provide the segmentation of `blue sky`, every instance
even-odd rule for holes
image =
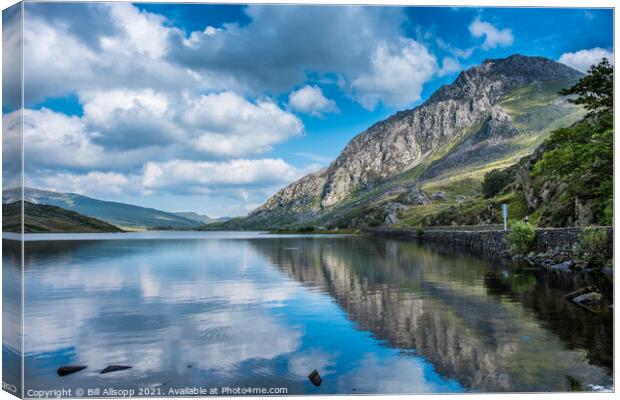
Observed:
[[[149,206],[171,211],[188,210],[216,216],[244,214],[261,204],[269,195],[308,172],[329,165],[353,136],[397,111],[418,106],[441,85],[452,82],[461,70],[480,64],[484,59],[505,57],[515,53],[548,57],[582,70],[613,52],[613,11],[606,9],[397,7],[262,6],[104,3],[48,4],[26,3],[25,27],[26,184],[33,186]],[[9,97],[5,97],[4,120],[15,118]],[[11,45],[5,35],[5,48]],[[5,32],[12,26],[5,21]]]

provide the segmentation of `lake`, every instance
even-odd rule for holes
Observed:
[[[117,234],[57,234],[29,235],[25,247],[24,337],[26,389],[83,388],[145,389],[158,396],[193,387],[235,387],[286,388],[288,394],[474,392],[591,390],[612,387],[612,315],[590,315],[562,298],[571,288],[568,282],[543,276],[539,271],[418,243],[363,236],[329,235],[278,235],[242,232],[148,232]],[[15,297],[4,301],[7,315],[20,315],[16,289],[21,275],[6,239],[3,266],[5,295]],[[13,359],[21,343],[12,336],[19,328],[5,319],[3,355],[5,361]],[[87,369],[65,377],[57,376],[57,367],[71,364],[88,365]],[[127,370],[100,375],[100,370],[111,364],[133,366]],[[307,377],[316,368],[324,380],[318,388]]]

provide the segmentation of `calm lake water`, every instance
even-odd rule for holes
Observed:
[[[25,389],[82,388],[150,388],[163,395],[185,387],[283,387],[291,394],[460,392],[467,391],[562,391],[612,387],[612,315],[592,316],[562,298],[571,289],[570,282],[541,277],[537,271],[408,242],[361,236],[304,236],[214,232],[176,233],[148,233],[124,234],[60,235],[30,235],[25,247]],[[9,252],[4,255],[5,291],[21,277]],[[8,361],[20,343],[10,338],[10,327],[4,333],[3,357]],[[66,377],[57,377],[56,368],[70,364],[88,365],[87,369]],[[102,375],[98,372],[109,364],[131,365],[132,369]],[[317,368],[324,380],[320,387],[313,386],[306,376]],[[5,309],[19,309],[10,300]]]

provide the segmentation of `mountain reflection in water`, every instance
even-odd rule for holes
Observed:
[[[400,241],[370,239],[354,247],[347,241],[324,242],[300,239],[293,242],[282,239],[271,241],[252,241],[253,245],[264,253],[279,268],[306,285],[318,287],[333,296],[360,330],[369,330],[377,339],[386,341],[392,347],[409,350],[428,359],[442,376],[455,379],[468,388],[483,391],[541,391],[570,389],[576,382],[607,382],[613,364],[613,338],[611,314],[595,317],[565,301],[564,296],[572,287],[550,287],[548,280],[539,277],[531,270],[520,269],[497,261],[493,263],[464,254],[443,254],[418,244]],[[284,244],[298,249],[293,252],[285,249]]]
[[[542,279],[532,272],[454,252],[440,251],[414,243],[366,237],[199,233],[188,235],[169,233],[147,239],[106,240],[106,234],[84,240],[26,242],[25,305],[26,389],[48,389],[56,387],[153,387],[167,390],[185,385],[287,387],[290,393],[404,393],[482,391],[542,391],[587,390],[589,385],[612,387],[612,316],[592,316],[562,299],[571,286]],[[60,379],[54,370],[65,364],[85,364],[89,369]],[[102,375],[97,371],[109,364],[133,365],[131,370]],[[316,367],[324,380],[317,389],[306,376]],[[11,331],[4,332],[3,355],[12,353]],[[4,268],[15,268],[5,253]]]

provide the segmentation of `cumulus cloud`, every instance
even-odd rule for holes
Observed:
[[[149,89],[172,92],[189,87],[199,90],[214,86],[205,77],[165,60],[170,35],[182,34],[176,29],[164,26],[162,17],[141,11],[129,3],[103,3],[80,8],[77,4],[27,4],[28,22],[24,27],[24,73],[28,78],[25,83],[26,106],[41,102],[47,97],[63,96],[84,91],[107,90],[115,88],[134,89]],[[102,21],[111,21],[105,29],[95,27],[91,32],[84,26],[92,9]],[[56,15],[65,13],[62,19]],[[38,12],[30,13],[31,9]]]
[[[99,133],[87,130],[87,122],[82,118],[75,116],[70,116],[44,108],[40,110],[24,109],[24,124],[23,128],[24,142],[24,162],[27,174],[35,175],[38,168],[65,170],[84,170],[96,168],[124,169],[133,167],[155,156],[155,149],[151,148],[131,149],[124,151],[116,151],[94,143]],[[19,110],[4,116],[5,121],[19,117]]]
[[[25,45],[28,104],[34,104],[50,96],[61,96],[77,92],[121,88],[134,90],[151,89],[160,92],[173,92],[185,89],[194,92],[215,92],[228,90],[256,97],[264,92],[285,93],[306,80],[308,72],[316,73],[319,77],[337,72],[342,78],[343,90],[354,93],[354,99],[367,103],[369,96],[390,105],[402,105],[404,93],[395,95],[390,85],[376,84],[384,79],[376,66],[377,53],[386,51],[386,43],[391,43],[389,53],[395,56],[415,51],[415,56],[432,64],[434,60],[427,57],[428,50],[423,44],[405,38],[400,28],[406,18],[402,9],[394,8],[291,6],[283,7],[250,5],[246,10],[251,22],[243,26],[233,23],[217,28],[208,26],[202,31],[191,32],[188,36],[182,31],[167,24],[162,16],[140,10],[129,3],[105,3],[84,7],[70,4],[71,11],[58,4],[27,5],[32,10],[25,31]],[[421,69],[409,69],[410,79],[421,85],[430,78],[426,66]],[[366,93],[365,85],[352,86],[353,81],[375,80]],[[92,31],[86,26],[96,13],[106,24],[93,23]],[[420,93],[414,91],[408,100],[415,101]]]
[[[180,160],[173,160],[162,163],[150,162],[146,164],[142,178],[142,185],[147,189],[159,189],[164,188],[173,189],[178,186],[195,190],[202,190],[212,188],[223,188],[257,186],[269,186],[294,180],[304,173],[280,159],[237,159],[229,161],[213,162],[207,162]]]
[[[275,189],[299,176],[308,169],[289,165],[282,160],[264,154],[278,144],[302,135],[305,127],[294,112],[319,116],[339,110],[335,102],[324,95],[322,85],[331,84],[344,95],[372,110],[378,104],[400,107],[419,100],[423,85],[435,75],[447,74],[459,64],[451,58],[444,59],[441,68],[424,43],[405,37],[402,28],[406,16],[401,8],[291,6],[281,7],[252,5],[245,9],[250,22],[243,25],[232,23],[188,33],[174,27],[165,17],[142,10],[128,3],[71,4],[27,3],[28,23],[24,28],[25,74],[28,78],[25,89],[25,127],[27,176],[51,189],[93,193],[95,187],[110,187],[110,193],[182,192],[183,183],[197,193],[219,188],[236,191],[249,202],[263,202],[257,191]],[[47,98],[76,96],[84,115],[72,116],[39,107]],[[232,174],[228,181],[216,180],[225,173]],[[288,95],[287,105],[276,101]],[[242,168],[261,170],[243,174]],[[153,180],[160,170],[160,184]]]
[[[315,163],[302,168],[297,168],[280,159],[264,158],[262,159],[235,159],[223,161],[198,161],[177,159],[161,162],[147,162],[142,169],[134,173],[127,173],[98,170],[81,173],[73,172],[47,173],[43,171],[35,175],[26,175],[26,186],[65,192],[73,192],[93,196],[106,196],[118,194],[132,194],[149,195],[156,193],[185,194],[206,194],[237,198],[245,202],[253,202],[272,193],[283,185],[319,168]]]
[[[574,52],[568,52],[561,55],[558,61],[575,69],[582,72],[587,72],[591,66],[599,63],[603,58],[607,58],[612,65],[614,61],[612,52],[602,48],[596,47],[591,49],[585,49]]]
[[[316,116],[319,116],[325,113],[338,111],[336,103],[332,100],[325,97],[320,87],[316,86],[306,85],[303,87],[290,93],[288,103],[290,108],[296,111],[309,114]]]
[[[381,43],[375,50],[371,58],[371,68],[369,72],[361,74],[358,78],[353,81],[352,86],[360,103],[366,108],[372,110],[379,101],[394,106],[403,106],[409,103],[420,99],[423,84],[430,79],[437,69],[436,58],[424,46],[413,40],[402,38],[395,43]]]
[[[436,73],[440,76],[445,76],[461,70],[461,66],[459,61],[455,58],[451,57],[444,57],[442,61],[442,65],[438,72]]]
[[[87,191],[89,195],[95,196],[100,195],[107,196],[111,194],[120,194],[135,190],[135,177],[129,177],[119,173],[94,171],[82,174],[61,173],[49,176],[35,177],[31,178],[36,182],[36,187],[64,192],[72,192],[83,193]]]
[[[479,17],[470,24],[469,29],[470,32],[473,37],[478,38],[484,37],[484,41],[481,47],[486,50],[498,47],[504,47],[512,45],[514,38],[511,29],[507,28],[503,29],[499,29],[488,22],[482,21]]]
[[[428,50],[423,44],[404,37],[400,29],[405,17],[402,9],[394,8],[290,6],[285,7],[249,6],[247,12],[252,21],[247,25],[227,24],[222,29],[191,33],[190,40],[180,37],[173,37],[169,56],[176,62],[194,69],[224,76],[234,75],[235,86],[251,92],[267,90],[284,93],[305,80],[308,72],[324,75],[336,72],[341,76],[342,89],[351,93],[354,99],[367,106],[380,101],[388,105],[397,106],[415,101],[420,97],[418,87],[430,79],[436,65]],[[409,75],[399,77],[401,83],[408,80],[408,86],[402,90],[395,89],[398,83],[386,76],[389,72],[377,64],[382,61],[396,61],[402,66],[413,64],[418,68],[405,67],[396,69]],[[407,95],[407,89],[415,89]]]
[[[21,54],[22,36],[21,32],[22,28],[22,19],[21,8],[18,4],[3,11],[2,16],[3,25],[2,32],[2,77],[3,87],[2,92],[3,108],[14,109],[21,107]]]
[[[232,92],[216,93],[191,99],[181,118],[190,132],[194,130],[200,133],[194,141],[197,148],[203,152],[209,154],[228,156],[242,156],[247,154],[264,152],[270,149],[272,145],[300,135],[303,130],[303,124],[296,116],[283,110],[271,100],[263,100],[253,103]]]

